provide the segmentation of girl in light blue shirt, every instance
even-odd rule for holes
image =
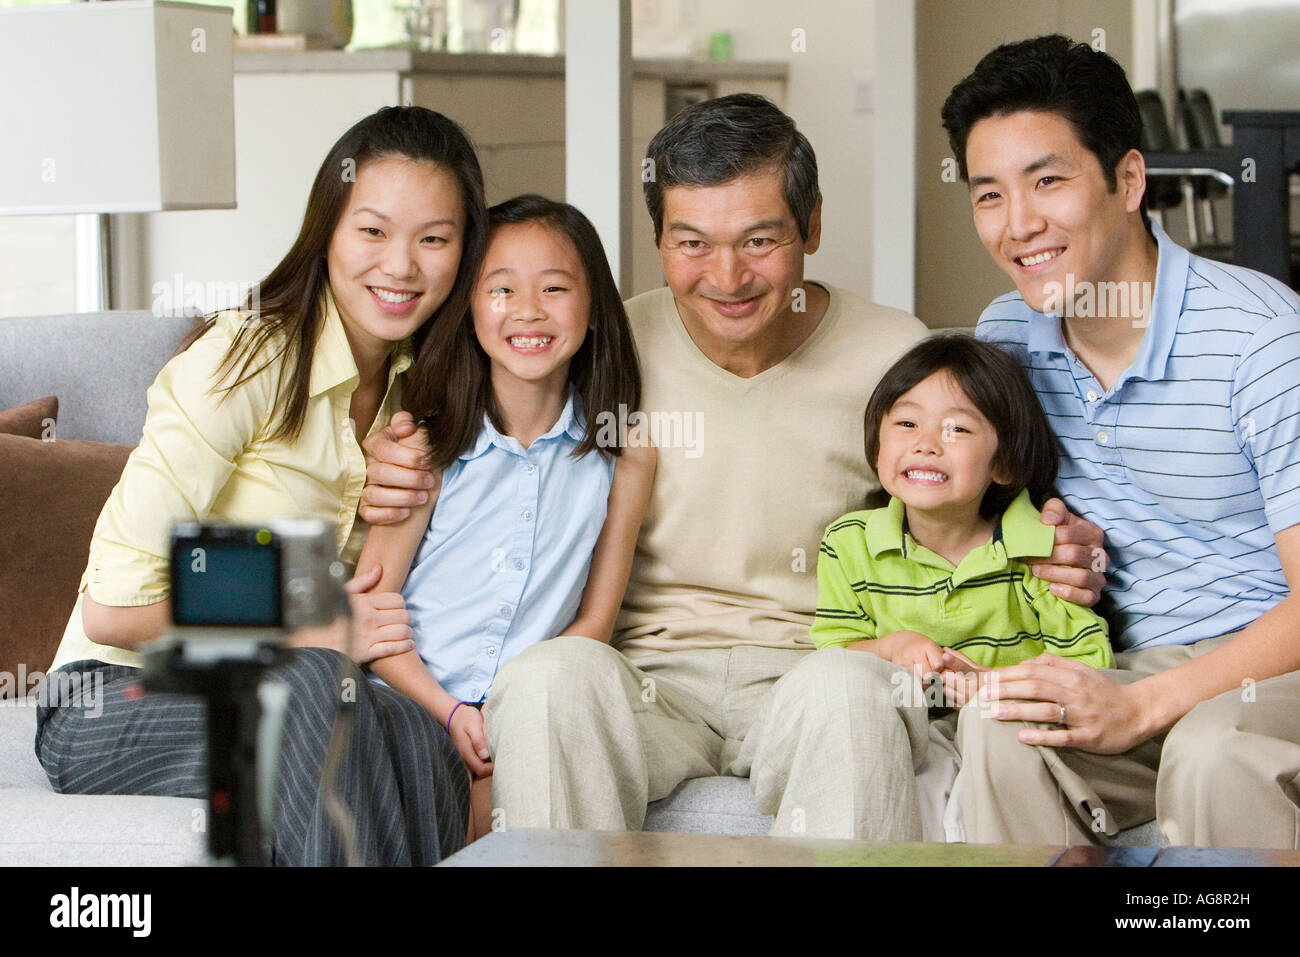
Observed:
[[[573,207],[528,194],[489,210],[489,242],[467,317],[433,328],[409,378],[406,405],[423,426],[406,442],[426,452],[435,478],[429,501],[398,525],[373,528],[358,563],[358,581],[369,580],[380,565],[380,580],[365,597],[357,628],[392,638],[408,627],[416,649],[373,662],[373,673],[426,706],[446,727],[474,779],[484,779],[492,770],[480,708],[500,667],[534,643],[565,633],[609,642],[630,571],[636,538],[646,509],[655,467],[655,451],[635,428],[620,432],[618,423],[636,422],[641,382],[632,334],[598,235],[586,217]]]

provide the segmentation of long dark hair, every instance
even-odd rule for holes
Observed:
[[[1053,489],[1058,467],[1057,443],[1045,414],[1023,368],[1002,349],[960,332],[928,337],[903,355],[884,375],[869,400],[864,421],[866,457],[873,470],[878,470],[881,424],[891,408],[908,391],[935,372],[946,371],[995,430],[998,442],[992,469],[1013,477],[1009,484],[992,483],[981,501],[980,514],[988,520],[1003,513],[1023,488],[1028,488],[1035,505],[1040,508]]]
[[[313,182],[299,234],[287,254],[241,305],[243,309],[258,312],[257,320],[244,323],[217,370],[217,380],[226,395],[273,364],[281,364],[272,439],[295,440],[300,433],[306,413],[311,366],[324,315],[324,294],[329,280],[326,259],[331,238],[348,201],[357,173],[369,161],[392,156],[431,163],[449,172],[459,184],[465,218],[460,266],[448,297],[413,337],[417,352],[433,326],[466,314],[486,240],[486,211],[481,170],[473,148],[463,130],[449,118],[422,107],[385,107],[355,124],[334,145],[322,163]],[[185,342],[182,349],[212,327],[212,317]]]
[[[586,434],[573,453],[575,458],[597,448],[600,423],[612,416],[617,423],[621,405],[629,416],[639,408],[641,392],[639,363],[628,319],[596,229],[585,215],[572,206],[527,193],[488,209],[488,238],[504,225],[538,223],[558,232],[572,244],[582,264],[590,293],[591,308],[586,339],[569,363],[568,381],[582,403]],[[472,313],[468,310],[457,320],[433,324],[410,374],[405,395],[406,408],[423,424],[429,437],[431,466],[443,470],[476,441],[485,415],[500,432],[505,426],[491,386],[490,361],[477,341]],[[602,443],[598,451],[609,456],[621,455],[622,435],[615,444]]]

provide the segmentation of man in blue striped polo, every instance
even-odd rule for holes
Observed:
[[[958,736],[963,758],[961,800],[967,836],[977,842],[1096,843],[1154,817],[1173,844],[1294,848],[1300,831],[1295,782],[1300,778],[1300,600],[1291,587],[1300,577],[1300,297],[1273,278],[1192,255],[1147,220],[1142,206],[1146,182],[1138,107],[1121,67],[1105,54],[1052,35],[998,47],[951,91],[942,114],[971,202],[980,240],[1018,290],[994,301],[980,319],[977,336],[1002,344],[1024,363],[1061,443],[1059,491],[1071,509],[1104,529],[1112,561],[1107,592],[1120,671],[1101,671],[1048,655],[999,672],[982,693],[990,707],[963,711]]]

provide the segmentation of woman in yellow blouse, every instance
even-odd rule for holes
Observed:
[[[472,147],[455,122],[419,107],[388,107],[356,124],[335,144],[316,174],[298,239],[241,310],[217,314],[200,337],[166,365],[151,388],[143,434],[96,525],[81,593],[51,668],[79,672],[80,679],[50,684],[60,688],[101,689],[94,702],[45,701],[38,711],[37,753],[54,787],[61,792],[206,796],[203,707],[196,699],[166,694],[134,695],[140,659],[134,649],[170,627],[167,543],[170,524],[180,519],[259,523],[278,517],[312,517],[337,523],[339,558],[355,564],[366,532],[356,513],[367,470],[358,438],[384,426],[400,407],[404,374],[420,375],[419,350],[432,324],[460,320],[483,252],[485,213],[481,172]],[[357,695],[352,742],[338,775],[338,786],[356,822],[356,848],[365,864],[431,864],[464,844],[469,786],[462,762],[444,732],[420,705],[387,688],[364,681]],[[319,779],[339,695],[339,653],[320,648],[299,648],[272,675],[290,686],[272,851],[275,864],[341,864],[343,851],[318,798]],[[393,620],[394,640],[354,652],[363,661],[409,648],[401,622]]]

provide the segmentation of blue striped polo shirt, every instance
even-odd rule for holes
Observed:
[[[1244,628],[1288,594],[1274,535],[1300,521],[1300,297],[1276,280],[1256,272],[1194,256],[1152,224],[1159,254],[1150,317],[1136,360],[1106,391],[1065,343],[1060,318],[1031,311],[1017,292],[994,300],[979,319],[977,337],[1006,347],[1025,366],[1061,445],[1058,490],[1070,509],[1104,529],[1111,565],[1107,593],[1117,612],[1112,640],[1120,650],[1189,643]]]
[[[403,588],[417,651],[432,675],[457,700],[477,702],[485,698],[499,668],[532,644],[558,635],[575,619],[589,572],[594,546],[603,528],[615,461],[595,450],[575,459],[572,454],[586,433],[581,404],[571,393],[556,425],[525,449],[517,439],[499,432],[486,416],[476,442],[443,472],[439,498]]]

